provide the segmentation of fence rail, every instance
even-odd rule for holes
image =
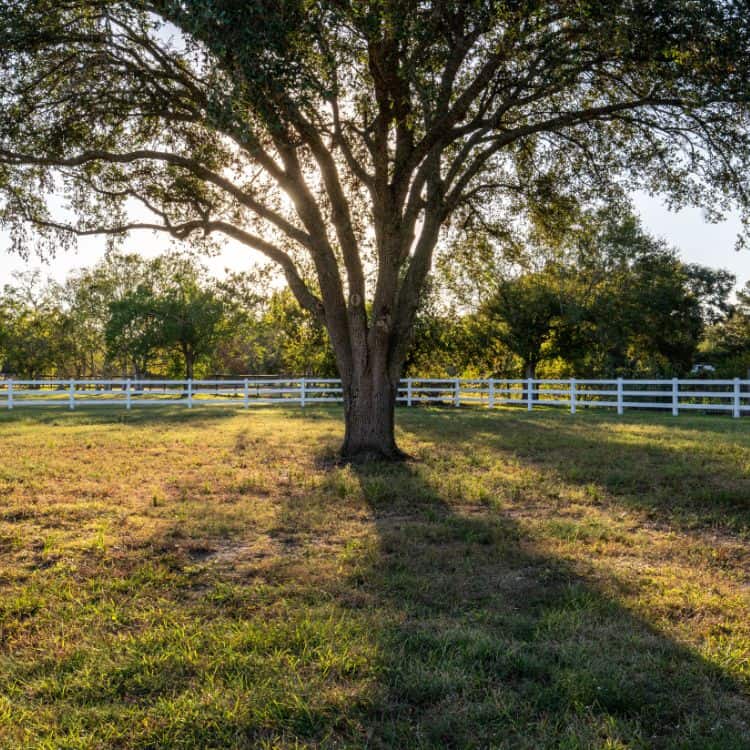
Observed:
[[[401,381],[398,390],[398,402],[409,407],[420,404],[469,405],[491,408],[503,405],[514,405],[530,410],[538,406],[567,407],[573,413],[582,408],[602,407],[616,409],[619,415],[626,409],[655,409],[671,411],[674,416],[685,410],[727,413],[736,418],[750,413],[750,380],[671,379],[667,380],[618,379],[614,380],[568,379],[426,379],[409,378]],[[12,409],[25,406],[77,408],[96,405],[119,406],[128,409],[138,406],[184,404],[189,408],[195,405],[224,405],[249,407],[258,404],[296,404],[302,406],[321,403],[339,403],[344,399],[340,380],[320,378],[265,379],[216,380],[88,379],[0,380],[0,408]]]

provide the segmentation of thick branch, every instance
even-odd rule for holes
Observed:
[[[353,229],[349,205],[343,190],[336,165],[332,155],[326,147],[319,133],[296,109],[294,115],[295,126],[307,143],[319,167],[331,204],[331,216],[341,248],[347,273],[350,296],[350,307],[361,314],[364,321],[365,285],[364,274],[357,240]]]
[[[131,163],[143,160],[157,161],[184,168],[199,178],[216,186],[228,193],[242,205],[281,230],[291,239],[310,250],[312,243],[311,237],[296,227],[278,214],[262,204],[229,180],[207,168],[193,159],[168,152],[153,150],[139,150],[123,153],[117,153],[101,150],[87,151],[72,157],[63,158],[39,157],[0,149],[0,161],[14,165],[33,165],[66,168],[82,166],[97,161],[116,164]]]
[[[216,221],[194,220],[172,225],[147,222],[131,222],[117,225],[88,228],[81,228],[73,225],[42,219],[28,219],[32,223],[41,227],[69,233],[79,236],[112,235],[117,236],[126,234],[131,231],[144,230],[168,233],[177,239],[184,240],[197,230],[206,233],[219,232],[238,241],[247,246],[260,252],[281,267],[291,290],[302,307],[312,313],[321,323],[326,323],[322,301],[311,291],[302,278],[290,256],[279,248],[261,238],[224,221]]]

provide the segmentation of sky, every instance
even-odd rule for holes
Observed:
[[[732,215],[723,223],[713,224],[706,221],[701,209],[688,208],[676,213],[670,212],[659,198],[638,193],[634,197],[634,203],[645,227],[651,234],[664,239],[679,250],[680,256],[686,261],[729,270],[737,276],[737,287],[742,287],[750,278],[750,250],[738,252],[734,250],[734,242],[740,228],[739,217]],[[103,238],[86,238],[81,240],[78,252],[61,254],[48,263],[43,263],[33,257],[27,261],[8,253],[6,239],[0,232],[0,287],[9,282],[13,271],[35,268],[41,268],[43,275],[62,281],[71,270],[93,264],[104,254],[105,242]],[[236,243],[227,245],[221,255],[205,259],[205,263],[215,275],[222,276],[226,268],[235,271],[248,269],[261,258],[252,251]],[[140,252],[148,256],[158,255],[171,247],[170,242],[166,237],[141,231],[130,235],[123,246],[123,250]]]

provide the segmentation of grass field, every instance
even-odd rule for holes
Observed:
[[[338,409],[228,411],[185,410],[20,412],[0,416],[0,748],[31,748],[609,748],[750,749],[750,424],[731,418],[539,412],[412,409],[399,412],[400,443],[414,458],[400,466],[338,467],[333,459],[343,430]]]

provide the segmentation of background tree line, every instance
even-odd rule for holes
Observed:
[[[323,327],[301,309],[288,290],[273,287],[267,271],[261,269],[216,280],[194,257],[171,253],[151,259],[112,252],[95,265],[72,274],[62,283],[43,279],[39,271],[18,275],[0,291],[0,371],[21,378],[57,377],[156,376],[183,378],[222,375],[268,374],[333,375],[335,371]]]
[[[677,251],[645,231],[627,203],[585,208],[564,199],[552,199],[540,208],[522,239],[511,243],[505,230],[489,225],[466,246],[456,245],[439,258],[433,287],[418,320],[415,342],[408,361],[411,372],[534,377],[670,377],[688,375],[696,364],[709,365],[717,375],[745,377],[750,366],[750,285],[732,300],[736,278],[727,271],[681,261]]]
[[[497,228],[488,226],[467,244],[453,243],[442,255],[417,321],[407,361],[406,374],[420,376],[462,375],[615,377],[620,376],[686,376],[697,362],[714,367],[718,376],[745,376],[750,366],[750,286],[731,300],[735,280],[731,273],[681,261],[674,250],[645,232],[631,211],[617,206],[583,210],[552,202],[538,215],[521,242],[511,245]],[[0,293],[0,370],[20,378],[56,377],[147,376],[192,377],[271,374],[336,376],[335,362],[326,330],[284,289],[275,284],[271,270],[261,268],[216,279],[193,256],[171,253],[155,258],[109,252],[98,264],[72,274],[63,283],[44,281],[38,271],[16,276]]]

